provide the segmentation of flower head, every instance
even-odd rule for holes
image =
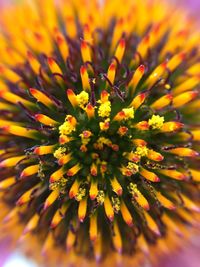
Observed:
[[[199,153],[200,130],[198,125],[200,104],[199,95],[199,34],[191,23],[182,12],[172,13],[172,9],[161,1],[117,1],[111,0],[101,4],[97,1],[68,0],[60,0],[57,5],[50,1],[22,1],[21,5],[10,7],[9,17],[4,12],[1,19],[3,27],[1,32],[0,101],[1,114],[0,139],[1,148],[0,155],[2,200],[10,206],[10,212],[7,216],[7,221],[19,216],[23,217],[22,223],[25,228],[22,236],[33,233],[40,238],[43,245],[43,252],[50,250],[54,243],[58,247],[66,247],[67,251],[73,248],[82,254],[89,254],[99,259],[113,248],[120,253],[129,253],[135,250],[140,250],[146,253],[154,242],[163,242],[169,236],[179,235],[182,228],[187,229],[190,224],[194,226],[198,211]]]

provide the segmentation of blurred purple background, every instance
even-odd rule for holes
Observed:
[[[178,3],[179,4],[183,4],[188,5],[186,6],[194,10],[197,8],[200,8],[200,1],[198,0],[174,0],[176,1],[172,0],[173,1]]]
[[[185,6],[189,12],[193,15],[199,20],[200,20],[199,16],[200,8],[200,0],[169,0],[173,3],[175,3],[179,6]],[[200,267],[200,264],[199,265]]]

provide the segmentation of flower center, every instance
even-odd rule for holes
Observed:
[[[89,120],[87,115],[84,111],[76,118],[71,115],[67,115],[64,123],[59,127],[60,139],[60,145],[54,153],[54,155],[59,161],[59,163],[64,163],[68,164],[68,168],[75,166],[72,172],[68,171],[68,176],[73,176],[76,172],[80,171],[79,174],[84,177],[88,175],[88,173],[93,176],[104,177],[105,174],[113,176],[113,172],[118,176],[120,169],[127,169],[127,176],[134,174],[129,164],[131,151],[134,149],[134,144],[132,138],[132,130],[130,126],[130,123],[133,118],[134,110],[130,110],[126,109],[127,119],[120,122],[114,118],[111,122],[107,115],[107,107],[105,112],[102,107],[104,103],[99,105],[97,113],[101,115],[90,119]],[[70,154],[71,161],[62,161]],[[131,158],[131,161],[138,161],[139,157]]]

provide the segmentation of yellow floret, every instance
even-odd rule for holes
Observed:
[[[98,192],[97,199],[97,203],[101,205],[103,204],[105,199],[105,195],[103,190],[99,190]]]
[[[99,106],[98,115],[101,117],[109,117],[110,115],[111,109],[111,105],[110,101],[107,101],[103,103]]]
[[[154,129],[161,129],[163,125],[164,121],[164,117],[162,117],[158,115],[153,115],[148,121],[149,126],[151,126],[153,130]]]
[[[83,91],[81,93],[76,96],[78,104],[80,108],[85,109],[86,104],[88,104],[89,98],[89,94],[87,92]]]
[[[64,194],[65,193],[65,189],[67,181],[67,179],[63,177],[62,177],[59,179],[60,180],[52,183],[50,183],[49,188],[50,190],[57,191],[57,189],[60,193]]]
[[[130,108],[125,108],[121,110],[125,113],[125,119],[124,117],[125,120],[129,119],[133,119],[134,117],[134,108],[132,107]]]
[[[136,149],[135,154],[137,154],[139,156],[143,157],[147,156],[148,152],[148,148],[145,146],[138,146]]]
[[[112,197],[111,199],[113,210],[114,208],[115,213],[118,213],[120,210],[120,205],[121,207],[120,203],[121,205],[119,198],[117,197]]]
[[[90,131],[86,131],[88,130],[84,131],[82,131],[84,132],[79,135],[81,138],[82,143],[83,145],[87,145],[90,141],[90,137],[92,136],[92,132]]]
[[[83,188],[80,187],[76,196],[75,195],[75,199],[78,201],[81,201],[86,194],[86,190],[87,189]]]
[[[136,184],[134,184],[131,182],[128,187],[127,187],[129,191],[131,194],[135,194],[135,193],[139,195],[140,192],[139,191]]]
[[[73,130],[74,132],[75,128],[69,121],[65,121],[59,128],[59,131],[60,135],[69,135]]]
[[[126,168],[129,170],[133,171],[133,173],[134,173],[138,172],[139,168],[138,165],[132,162],[128,162],[128,164]]]
[[[59,159],[65,154],[66,150],[66,148],[64,147],[60,147],[53,153],[55,154],[53,154],[55,158]]]
[[[99,149],[103,149],[103,145],[105,145],[109,146],[113,143],[110,141],[110,139],[104,137],[100,137],[97,141],[97,144]]]
[[[105,131],[109,129],[109,125],[110,119],[109,118],[107,119],[103,122],[101,122],[100,121],[99,126],[102,131]]]
[[[83,131],[79,136],[82,138],[85,138],[86,139],[91,137],[92,136],[92,132],[88,130]]]
[[[67,115],[65,119],[65,122],[59,127],[59,131],[60,135],[68,135],[73,131],[75,130],[76,122],[76,121],[75,117],[71,116],[72,115]]]

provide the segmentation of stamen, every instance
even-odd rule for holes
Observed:
[[[172,57],[167,63],[167,67],[171,72],[175,70],[178,66],[179,65],[182,63],[186,56],[187,55],[183,52],[180,53]]]
[[[23,205],[28,202],[29,202],[32,197],[32,193],[34,192],[35,188],[32,188],[28,190],[17,200],[16,205],[19,206]]]
[[[149,212],[144,212],[145,218],[147,222],[148,227],[157,235],[160,236],[161,234],[159,229],[156,223],[153,219],[148,213]]]
[[[91,182],[89,193],[90,199],[93,200],[97,197],[98,191],[98,185],[97,181],[93,180]]]
[[[20,177],[22,179],[28,176],[30,176],[37,173],[39,169],[39,164],[35,164],[37,165],[32,165],[27,167],[21,172]]]
[[[29,51],[27,53],[27,57],[30,65],[33,70],[36,74],[38,74],[41,66],[40,65],[40,64],[35,56]]]
[[[199,153],[196,151],[192,149],[183,147],[179,147],[177,148],[166,150],[170,153],[183,157],[195,157],[199,156]]]
[[[68,234],[66,240],[66,250],[69,251],[71,250],[75,243],[76,238],[76,234],[70,230],[69,229]]]
[[[44,155],[53,153],[54,149],[55,149],[56,145],[51,145],[47,146],[43,146],[37,147],[35,148],[33,153],[37,154],[38,155]]]
[[[26,155],[22,155],[24,156],[19,156],[11,157],[7,159],[4,159],[4,160],[0,162],[0,167],[3,168],[8,168],[16,166],[18,163],[27,157]]]
[[[62,75],[63,74],[61,69],[54,59],[50,57],[47,59],[49,67],[52,73],[55,74],[55,73],[58,74]]]
[[[8,188],[14,184],[16,183],[16,179],[13,175],[13,177],[9,177],[0,182],[0,189],[3,190]]]
[[[76,95],[72,89],[68,89],[66,93],[67,93],[67,96],[70,102],[74,108],[78,106],[78,103]]]
[[[181,194],[181,197],[184,203],[184,206],[189,209],[196,212],[200,212],[200,208],[190,199],[185,195],[183,194]]]
[[[176,131],[180,129],[185,125],[179,122],[176,122],[172,121],[170,122],[163,123],[163,125],[161,129],[161,132],[171,132]]]
[[[45,210],[51,205],[55,202],[59,195],[59,192],[57,190],[53,190],[55,191],[52,191],[45,201],[44,206],[43,210],[44,209]]]
[[[81,43],[81,51],[82,59],[84,63],[87,62],[92,62],[90,48],[86,41],[84,40],[82,40]]]
[[[51,109],[55,109],[55,103],[46,95],[42,92],[34,88],[30,88],[29,90],[32,96],[38,100],[40,102],[46,106]]]
[[[63,156],[59,158],[58,163],[60,165],[64,165],[68,163],[72,158],[72,154],[70,153],[66,155],[63,155]]]
[[[83,32],[84,40],[87,42],[85,43],[93,44],[93,40],[91,28],[89,24],[85,24],[83,28]]]
[[[4,99],[9,102],[15,104],[21,103],[25,106],[30,107],[28,108],[34,109],[35,107],[33,103],[24,99],[21,97],[15,94],[8,91],[2,90],[0,90],[0,98]]]
[[[86,107],[86,109],[85,110],[89,119],[93,118],[95,114],[95,110],[93,106],[92,106],[90,102]]]
[[[142,121],[138,123],[133,127],[135,127],[139,130],[144,131],[149,130],[149,125],[147,121]]]
[[[56,171],[52,174],[51,173],[50,179],[50,183],[53,183],[61,179],[65,173],[66,172],[66,168],[62,167]]]
[[[73,176],[78,173],[81,168],[82,168],[80,164],[78,163],[75,165],[67,171],[67,175],[69,176]]]
[[[111,178],[111,183],[113,190],[117,195],[121,196],[123,191],[123,190],[120,184],[117,180],[115,176],[112,180]]]
[[[97,214],[95,213],[96,214],[92,214],[90,218],[90,226],[89,230],[90,240],[93,242],[95,242],[97,238],[98,231],[97,222]]]
[[[149,77],[146,81],[145,83],[148,85],[148,89],[152,89],[151,88],[165,73],[167,65],[167,62],[165,62],[161,64],[157,67],[156,68]]]
[[[162,170],[158,170],[158,172],[170,178],[178,180],[186,180],[187,178],[187,177],[184,173],[174,170],[173,170],[165,169],[167,170],[163,169]]]
[[[147,157],[152,160],[155,161],[162,161],[164,158],[160,153],[156,152],[153,150],[149,149],[148,152]]]
[[[58,125],[58,122],[52,119],[45,115],[41,114],[35,114],[35,116],[34,116],[36,120],[45,125],[53,127],[54,126]]]
[[[116,221],[114,221],[114,227],[113,231],[114,229],[114,234],[112,238],[113,238],[113,243],[116,250],[120,253],[122,252],[122,241],[121,236],[118,225]]]
[[[143,168],[140,168],[140,174],[146,179],[152,182],[159,182],[160,180],[158,176],[154,173],[147,170]]]
[[[35,215],[31,217],[31,218],[26,225],[23,231],[23,233],[24,235],[32,231],[36,228],[39,221],[40,216],[38,216],[40,215],[36,213]]]
[[[200,141],[200,130],[192,130],[191,133],[193,137],[193,140],[196,141]]]
[[[84,198],[79,202],[78,213],[78,217],[80,222],[83,222],[85,218],[87,210],[87,199],[86,197]]]
[[[196,76],[189,78],[184,81],[178,85],[173,88],[173,94],[175,95],[179,95],[179,94],[184,92],[187,91],[191,90],[197,86],[200,82],[200,77]]]
[[[87,70],[85,66],[81,66],[80,71],[81,78],[82,82],[82,86],[85,91],[91,91],[89,80],[89,76]]]
[[[162,109],[167,106],[171,104],[173,97],[171,94],[167,94],[163,96],[154,102],[151,106],[151,108],[156,109],[154,110],[158,110]]]
[[[77,194],[79,189],[80,183],[77,179],[76,179],[71,187],[70,191],[69,192],[69,197],[70,199],[74,198]]]
[[[136,110],[143,104],[147,96],[147,94],[145,93],[140,93],[142,94],[138,94],[132,101],[129,106],[134,108]]]
[[[114,217],[114,212],[112,207],[111,202],[108,195],[106,197],[105,195],[104,206],[104,207],[106,215],[110,221],[113,221]]]
[[[61,208],[57,210],[53,217],[52,221],[51,222],[51,227],[52,229],[56,227],[64,217],[64,216],[67,211],[69,207],[68,203],[64,203],[61,207]]]
[[[116,64],[112,62],[109,67],[108,69],[107,76],[108,79],[113,86],[115,78],[116,72]]]
[[[159,192],[158,191],[156,195],[159,201],[164,207],[168,209],[173,210],[175,209],[175,205],[167,198],[164,196]]]
[[[140,65],[136,70],[130,82],[129,81],[129,85],[131,88],[131,95],[133,95],[138,84],[142,78],[145,72],[145,67],[144,65]]]
[[[64,60],[64,61],[68,58],[69,54],[69,48],[64,36],[63,35],[62,33],[58,32],[57,32],[55,37],[56,39],[57,44],[59,48],[61,54]]]
[[[130,192],[139,205],[146,210],[149,210],[150,206],[149,208],[149,204],[147,200],[143,195],[138,189],[136,184],[130,183],[128,187],[129,192]]]
[[[145,59],[147,55],[149,49],[150,43],[150,37],[151,36],[147,35],[140,41],[139,45],[138,43],[137,51],[140,55],[142,58],[143,59]]]
[[[119,43],[116,49],[115,56],[118,60],[119,62],[120,63],[121,63],[125,50],[125,39],[121,39],[119,42]]]
[[[128,209],[123,200],[121,200],[121,213],[124,220],[127,224],[127,225],[131,227],[132,225],[133,227],[133,220],[131,215]]]
[[[183,93],[175,97],[174,96],[173,102],[173,104],[172,102],[174,108],[178,108],[181,107],[189,102],[198,96],[199,92],[197,91],[190,91]]]

